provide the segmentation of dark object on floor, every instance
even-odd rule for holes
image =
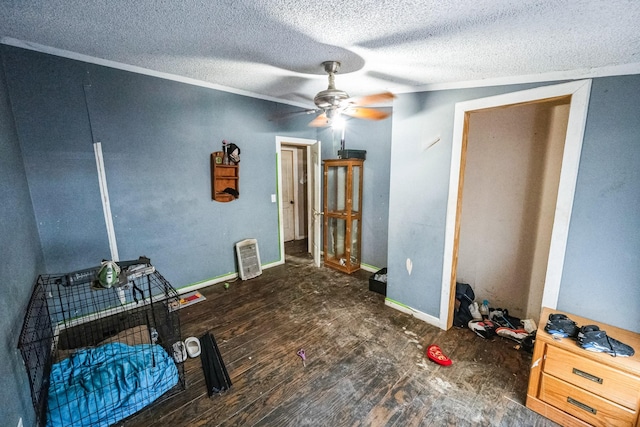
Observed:
[[[526,337],[522,342],[521,344],[522,348],[523,349],[529,353],[533,353],[533,349],[535,344],[536,336],[536,331],[534,331]]]
[[[228,390],[232,384],[215,339],[211,333],[207,333],[200,338],[201,348],[201,361],[204,372],[208,395],[211,396]]]
[[[379,293],[386,296],[387,283],[386,278],[387,272],[387,268],[382,268],[382,269],[373,274],[369,279],[369,290]],[[383,277],[380,276],[384,276],[384,279],[385,280],[381,280]]]
[[[183,365],[176,366],[172,358],[174,343],[180,340],[181,331],[178,314],[169,311],[169,305],[178,300],[178,293],[150,264],[147,257],[135,261],[123,262],[121,268],[137,272],[124,275],[117,288],[94,290],[91,283],[95,281],[101,266],[86,269],[60,275],[42,275],[38,277],[28,306],[18,344],[24,360],[31,388],[32,400],[39,426],[81,426],[114,424],[154,402],[160,402],[185,388]]]
[[[475,300],[475,295],[473,290],[469,284],[456,282],[456,302],[455,307],[453,325],[459,327],[466,327],[473,318],[469,306]]]
[[[588,325],[580,328],[580,331],[577,336],[577,340],[581,347],[586,350],[596,352],[604,352],[616,357],[632,357],[635,353],[634,349],[630,346],[608,336],[605,331],[599,329],[598,325]]]
[[[500,326],[509,328],[516,329],[520,328],[521,323],[521,319],[509,315],[508,309],[496,308],[490,308],[489,319]]]
[[[481,321],[477,320],[472,320],[468,322],[468,327],[475,333],[482,338],[487,339],[496,336],[496,328],[494,323],[486,319]]]
[[[545,331],[552,335],[560,337],[576,337],[578,332],[578,327],[574,321],[570,319],[564,314],[555,314],[551,313],[549,317],[548,321],[545,327]]]

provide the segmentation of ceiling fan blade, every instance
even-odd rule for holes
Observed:
[[[343,110],[342,114],[350,116],[356,118],[370,120],[381,120],[387,118],[392,113],[372,108],[350,107]]]
[[[390,101],[396,97],[393,93],[387,91],[381,93],[360,97],[349,99],[349,103],[355,105],[362,106],[382,103]]]
[[[310,122],[308,126],[313,127],[323,127],[329,125],[329,120],[326,114],[327,113],[323,113],[319,115],[314,119],[314,120]]]
[[[297,116],[302,115],[314,114],[318,112],[320,110],[314,109],[307,109],[307,110],[288,112],[281,113],[279,114],[275,114],[269,117],[268,121],[280,121],[289,119]]]

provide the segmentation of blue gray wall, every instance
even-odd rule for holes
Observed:
[[[95,265],[111,257],[100,196],[93,141],[101,141],[115,231],[120,260],[146,255],[176,288],[236,272],[234,243],[245,238],[258,238],[263,265],[279,260],[278,211],[270,196],[276,193],[275,135],[323,140],[323,158],[336,158],[337,146],[329,130],[308,128],[309,116],[303,115],[283,121],[270,121],[272,117],[297,109],[290,106],[72,60],[0,44],[3,79],[0,83],[1,165],[0,218],[3,262],[0,272],[3,293],[0,335],[3,339],[2,396],[5,404],[0,406],[0,418],[15,426],[20,415],[28,426],[33,423],[28,381],[16,347],[24,313],[35,278],[41,273],[62,273]],[[366,149],[365,186],[363,228],[363,261],[373,266],[386,266],[388,178],[392,120],[373,123],[353,121],[349,125],[346,147]],[[220,149],[222,138],[238,144],[242,150],[240,168],[240,198],[230,204],[211,201],[209,153]]]
[[[275,103],[5,46],[5,66],[14,103],[14,112],[41,237],[47,272],[63,272],[94,265],[96,261],[110,256],[93,151],[93,141],[101,141],[117,244],[120,260],[146,255],[175,286],[180,287],[236,271],[233,244],[250,236],[259,240],[262,263],[274,262],[280,258],[278,241],[277,206],[270,201],[270,194],[276,193],[275,135],[323,139],[323,158],[335,158],[339,143],[330,130],[307,128],[309,117],[304,115],[285,121],[269,121],[274,114],[294,108]],[[368,149],[368,159],[365,166],[365,184],[371,190],[363,200],[363,261],[373,266],[386,266],[387,212],[391,119],[372,123],[351,119],[347,133],[347,147]],[[210,201],[209,154],[219,149],[223,138],[238,144],[242,150],[240,169],[240,198],[231,204]]]
[[[593,83],[568,243],[558,305],[560,309],[640,332],[640,195],[640,100],[637,96],[640,90],[640,75],[594,79]],[[514,85],[510,86],[441,91],[401,95],[394,104],[389,209],[389,234],[388,253],[389,273],[388,298],[439,318],[446,215],[455,103],[478,98],[526,89],[539,85]],[[441,141],[426,151],[422,146],[440,135]],[[412,275],[408,274],[405,265],[407,257],[413,261]]]
[[[559,307],[580,314],[640,332],[640,95],[640,75],[594,79],[593,82],[576,191],[559,298]]]
[[[21,416],[26,427],[36,422],[31,404],[29,384],[22,360],[17,348],[18,339],[33,283],[43,268],[43,259],[20,147],[12,115],[4,72],[0,69],[0,257],[0,294],[0,361],[0,376],[1,380],[0,395],[0,425],[16,426]]]
[[[95,265],[103,258],[111,258],[100,196],[93,146],[94,141],[101,141],[117,244],[120,259],[132,259],[145,254],[174,286],[181,287],[236,271],[234,243],[249,237],[258,238],[263,264],[279,260],[277,205],[271,203],[270,194],[276,193],[275,137],[281,130],[276,123],[268,120],[276,109],[275,103],[232,94],[5,46],[5,67],[18,131],[48,272],[63,272]],[[230,203],[211,201],[210,153],[219,150],[223,139],[236,143],[242,150],[240,169],[240,198]],[[301,123],[285,130],[287,136],[314,138],[316,131]]]

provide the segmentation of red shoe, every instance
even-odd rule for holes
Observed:
[[[431,345],[427,347],[426,353],[427,357],[436,363],[444,366],[448,366],[452,364],[451,359],[444,355],[441,350],[437,345]]]

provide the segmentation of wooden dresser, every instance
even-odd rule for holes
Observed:
[[[544,416],[564,426],[631,426],[640,427],[640,334],[638,334],[565,312],[543,308],[536,337],[527,395],[526,406]],[[550,313],[561,313],[566,315],[580,326],[591,325],[598,325],[601,330],[605,330],[608,336],[633,347],[635,351],[634,357],[613,357],[606,353],[596,353],[582,349],[574,338],[555,339],[544,330]]]

